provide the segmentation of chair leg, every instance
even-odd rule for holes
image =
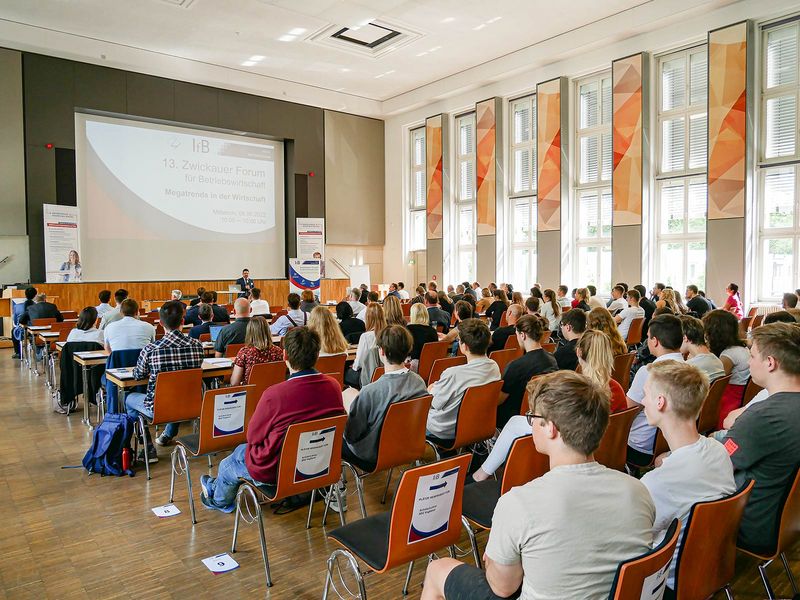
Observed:
[[[145,421],[143,416],[139,414],[139,423],[142,439],[144,450],[144,460],[146,472],[148,482],[151,478],[149,463],[148,447],[147,442],[147,433]]]
[[[261,508],[257,500],[256,501],[258,526],[259,530],[260,542],[265,571],[267,587],[272,587],[273,583],[271,577],[270,568],[267,550],[263,520]]]
[[[190,509],[190,513],[193,525],[197,523],[196,514],[193,496],[193,490],[189,462],[184,449],[182,446],[178,446],[180,449],[180,454],[182,459],[186,477],[188,498]]]
[[[781,552],[780,557],[784,567],[786,574],[791,586],[793,596],[798,596],[798,590],[796,582],[790,569],[788,561],[786,557],[785,553]]]
[[[414,561],[411,561],[409,564],[404,584],[402,591],[403,596],[408,595],[408,589],[411,577],[414,564]]]
[[[725,593],[726,597],[727,600],[734,600],[734,597],[731,589],[729,585],[727,585],[723,588]]]
[[[384,490],[383,495],[381,500],[381,504],[385,504],[388,491],[391,481],[393,470],[394,469],[390,468],[387,474],[386,484]]]
[[[307,518],[306,529],[310,529],[311,525],[312,512],[316,494],[318,490],[314,489],[311,492],[311,496],[309,506]]]
[[[474,560],[475,558],[475,563],[478,568],[482,570],[482,564],[480,558],[476,536],[475,532],[468,520],[462,516],[462,523],[468,534],[469,539],[471,544],[473,555]]]
[[[243,490],[244,486],[242,484],[237,492],[235,501],[234,520],[234,524],[231,548],[230,552],[232,554],[236,552],[236,548],[241,510],[241,503],[243,500]]]
[[[178,456],[177,456],[179,445],[176,444],[171,453],[171,473],[170,482],[169,503],[172,503],[174,500],[175,478],[177,473],[177,466]]]
[[[768,577],[766,573],[766,567],[773,561],[768,561],[763,564],[758,566],[759,573],[766,592],[769,600],[775,600],[776,597],[769,581]]]
[[[267,587],[272,587],[273,583],[271,577],[262,512],[256,493],[252,487],[247,483],[243,483],[237,492],[234,527],[231,549],[231,553],[235,553],[239,526],[239,522],[240,518],[249,524],[257,520],[259,531],[259,540],[264,564]],[[251,512],[248,505],[248,497],[252,500],[255,507],[255,513]],[[247,510],[248,517],[245,517],[244,509]]]
[[[209,453],[209,455],[207,455],[208,463],[208,467],[209,469],[213,468],[213,464],[212,457]]]
[[[336,495],[339,508],[341,509],[338,512],[341,526],[343,526],[347,523],[344,515],[344,510],[342,510],[343,505],[343,501],[342,497],[341,492],[338,485],[334,484],[332,487]]]
[[[337,579],[334,575],[334,568],[337,568],[338,579],[343,589],[342,592],[346,592],[351,597],[355,594],[348,588],[342,575],[338,560],[340,556],[346,559],[350,568],[354,575],[359,588],[357,598],[360,600],[366,600],[367,596],[363,576],[359,568],[358,563],[354,556],[348,551],[344,549],[336,549],[331,554],[327,562],[327,568],[326,581],[323,596],[323,600],[327,600],[330,588],[333,587],[334,595],[338,598],[345,598],[337,587],[336,580]]]
[[[362,518],[366,518],[366,513],[363,489],[363,482],[355,468],[349,463],[345,461],[342,461],[343,473],[348,469],[351,471],[356,488],[359,503],[362,516]]]

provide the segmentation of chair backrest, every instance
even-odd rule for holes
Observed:
[[[275,362],[259,363],[254,365],[251,369],[247,383],[254,386],[254,392],[258,402],[266,389],[272,385],[285,381],[287,369],[285,362],[281,361],[273,361]]]
[[[541,344],[542,348],[547,352],[551,353],[551,354],[555,352],[557,345],[556,343],[544,343],[546,344]]]
[[[741,339],[746,339],[747,332],[754,317],[744,317],[739,323],[739,334]]]
[[[507,365],[512,361],[522,356],[522,351],[518,348],[514,349],[510,349],[496,350],[490,353],[489,358],[495,361],[499,368],[501,375],[503,374]]]
[[[432,400],[431,394],[399,402],[392,403],[388,409],[381,427],[375,471],[380,471],[412,463],[424,456],[426,446],[425,441],[426,423]]]
[[[78,317],[78,313],[77,311],[65,310],[67,311],[63,310],[59,312],[61,312],[63,318],[66,319],[77,319]]]
[[[693,505],[685,524],[683,540],[678,553],[675,574],[675,590],[678,598],[707,598],[726,586],[732,579],[735,572],[736,540],[742,515],[755,482],[751,480],[730,496],[718,500],[699,502]]]
[[[170,371],[165,371],[158,373],[155,385],[152,423],[157,424],[191,420],[199,417],[202,403],[202,381],[203,373],[201,368]]]
[[[437,359],[433,364],[427,383],[430,385],[434,383],[440,379],[443,372],[448,368],[455,366],[463,365],[467,363],[466,357],[462,355],[458,356]]]
[[[462,448],[470,444],[486,440],[494,435],[496,427],[496,416],[498,399],[503,383],[502,379],[478,386],[467,388],[459,406],[456,425],[456,432],[453,449]]]
[[[499,327],[504,327],[508,325],[507,318],[507,311],[504,311],[501,316],[500,322],[499,323]]]
[[[342,390],[346,389],[345,388],[344,380],[344,376],[342,372],[329,372],[325,373],[322,373],[334,379]]]
[[[516,335],[513,334],[508,336],[504,345],[503,349],[516,349],[520,348],[518,340]],[[549,341],[549,332],[547,332],[548,339]]]
[[[240,349],[246,345],[244,343],[236,344],[233,343],[226,346],[224,356],[227,358],[235,358],[237,355]]]
[[[51,325],[57,322],[56,318],[40,318],[31,320],[31,326],[42,326]]]
[[[720,413],[720,405],[724,391],[731,379],[731,375],[722,377],[719,377],[711,383],[708,393],[702,404],[700,413],[698,419],[698,432],[705,433],[717,430]]]
[[[328,356],[319,356],[314,368],[321,373],[339,373],[343,374],[345,371],[345,364],[347,355],[346,353],[337,354]]]
[[[248,426],[259,400],[255,393],[255,386],[249,385],[208,389],[203,398],[200,415],[198,455],[221,451],[235,448],[240,444],[245,443]]]
[[[511,488],[523,485],[543,475],[549,471],[549,457],[537,451],[531,434],[514,440],[509,454],[503,474],[501,486],[501,495],[507,493]]]
[[[754,316],[751,325],[750,329],[751,331],[756,328],[762,325],[765,315],[761,314],[763,315],[758,315]]]
[[[630,386],[630,372],[635,356],[634,352],[624,354],[615,356],[612,374],[612,378],[619,383],[626,393]]]
[[[657,589],[666,586],[666,582],[669,572],[669,568],[679,538],[680,528],[680,522],[674,518],[663,539],[656,547],[641,555],[622,562],[618,566],[609,596],[609,600],[639,600],[643,598],[658,598]]]
[[[541,335],[539,340],[540,344],[550,343],[552,332],[548,329],[546,329]],[[516,347],[520,347],[518,345],[518,343]]]
[[[643,327],[644,321],[644,317],[638,317],[633,319],[632,318],[626,338],[626,344],[629,346],[634,345],[638,345],[642,340]]]
[[[339,481],[342,469],[341,452],[344,431],[347,415],[341,415],[292,424],[286,431],[279,459],[275,500],[329,486]]]
[[[373,382],[377,381],[380,377],[384,375],[385,371],[385,367],[384,366],[380,366],[375,368],[372,374],[371,382]]]
[[[783,506],[779,523],[778,540],[776,555],[789,549],[800,537],[800,469],[795,469],[793,482],[787,493]]]
[[[628,437],[633,420],[640,410],[642,406],[636,406],[610,415],[608,426],[594,455],[597,462],[609,468],[621,471],[625,471]]]
[[[471,455],[463,454],[445,460],[407,470],[403,473],[392,505],[386,563],[381,572],[426,556],[436,551],[457,543],[461,534],[461,522],[463,487]],[[432,515],[436,522],[430,522]]]
[[[758,310],[758,306],[754,306],[750,308],[748,312],[747,317],[752,317],[756,316]]]
[[[209,333],[202,333],[204,334],[200,334],[199,339],[200,342],[210,342],[211,340],[211,334]]]
[[[437,359],[446,358],[450,344],[444,341],[437,342],[428,342],[424,344],[422,348],[418,365],[418,373],[423,380],[427,382],[434,363]]]
[[[411,304],[409,303],[401,303],[401,307],[402,315],[405,317],[410,317]]]
[[[754,382],[751,376],[748,380],[744,391],[742,405],[743,406],[747,405],[763,388]]]

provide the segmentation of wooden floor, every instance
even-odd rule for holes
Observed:
[[[241,566],[233,572],[215,576],[201,563],[201,559],[229,550],[234,516],[206,510],[199,502],[199,476],[207,471],[205,461],[192,462],[199,523],[192,527],[184,482],[178,482],[175,503],[184,513],[171,519],[157,519],[149,509],[167,502],[169,483],[169,450],[159,449],[161,461],[153,467],[153,480],[147,481],[142,470],[133,478],[102,478],[88,475],[83,469],[61,469],[67,465],[79,465],[92,437],[77,413],[67,417],[52,412],[42,377],[36,377],[11,358],[11,350],[0,350],[0,492],[3,498],[0,528],[0,598],[223,598],[227,599],[251,597],[318,599],[322,596],[326,560],[334,545],[326,540],[321,523],[321,504],[316,505],[312,529],[305,530],[305,510],[277,517],[267,509],[265,526],[275,587],[266,588],[255,525],[242,528],[238,551],[234,556]],[[754,562],[741,558],[733,588],[737,599],[765,598]],[[365,579],[369,598],[399,599],[405,571],[401,569],[384,575],[370,575]],[[379,500],[383,485],[377,479],[367,480],[367,509],[371,515],[384,509]],[[769,568],[777,594],[787,598],[790,588],[778,564]],[[424,565],[421,561],[415,570],[409,598],[419,597]],[[793,572],[800,575],[800,545],[790,555]],[[357,501],[350,491],[348,518],[358,518]]]

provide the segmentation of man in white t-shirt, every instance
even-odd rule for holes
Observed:
[[[605,302],[603,302],[601,298],[597,296],[597,290],[596,286],[592,285],[587,285],[586,287],[590,294],[590,298],[588,300],[588,305],[592,308],[596,308],[598,307],[605,308]]]
[[[640,294],[637,290],[632,289],[628,291],[627,303],[628,307],[624,309],[613,318],[618,325],[619,332],[624,341],[626,340],[633,318],[645,318],[645,311],[639,306]]]
[[[569,291],[568,287],[564,285],[559,285],[556,292],[557,301],[562,308],[571,307],[571,300],[567,295]]]
[[[624,299],[625,290],[623,286],[619,285],[615,285],[611,291],[611,300],[607,307],[610,313],[613,315],[618,312],[628,308],[628,302]]]
[[[410,298],[409,292],[405,288],[403,281],[397,283],[397,292],[401,300],[409,300]]]
[[[683,357],[680,352],[683,336],[681,322],[676,316],[664,314],[652,319],[648,327],[647,341],[649,352],[657,358],[652,364],[665,360],[675,360],[683,363]],[[650,464],[653,455],[656,433],[656,428],[648,423],[644,411],[640,411],[635,417],[629,433],[627,459],[628,463],[638,466],[646,466]],[[644,365],[637,371],[627,395],[628,407],[641,406],[644,401],[644,387],[648,377],[649,365]]]
[[[679,316],[682,325],[683,339],[680,351],[686,358],[686,362],[699,369],[707,375],[710,383],[725,375],[725,369],[721,360],[711,352],[706,344],[703,323],[700,319],[686,315]]]
[[[104,340],[106,352],[130,349],[141,349],[155,340],[155,328],[147,322],[138,319],[138,304],[134,299],[126,298],[119,306],[121,316],[119,320],[109,323],[104,331]]]
[[[656,517],[653,527],[654,545],[660,542],[673,519],[679,519],[683,527],[677,544],[680,548],[691,508],[697,502],[716,500],[736,492],[732,463],[724,446],[718,440],[698,435],[696,420],[709,388],[708,377],[697,368],[686,363],[666,360],[650,365],[645,385],[644,412],[649,424],[661,430],[669,446],[670,450],[659,466],[642,477],[641,481],[648,489],[656,506]],[[675,590],[675,574],[678,552],[677,547],[670,568],[667,585],[670,589]]]
[[[361,296],[361,290],[358,288],[352,288],[349,293],[347,301],[350,305],[353,310],[353,316],[357,317],[366,309],[366,305],[360,302],[359,300]]]
[[[252,288],[250,291],[250,298],[251,316],[261,316],[270,314],[270,308],[268,302],[265,300],[261,299],[261,290],[258,288]]]
[[[576,373],[561,371],[544,376],[529,386],[529,408],[527,415],[536,449],[549,457],[550,472],[524,485],[511,489],[497,501],[484,557],[485,571],[450,558],[432,561],[426,573],[421,600],[461,599],[488,600],[507,598],[562,600],[576,598],[607,599],[619,563],[646,552],[651,546],[655,507],[645,487],[637,479],[598,464],[593,456],[606,430],[609,418],[609,390]]]

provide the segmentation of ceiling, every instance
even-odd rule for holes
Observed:
[[[142,50],[358,96],[381,102],[464,70],[654,0],[568,0],[569,10],[564,10],[564,3],[550,0],[509,0],[497,2],[478,0],[232,0],[5,0],[0,3],[0,21],[114,45],[102,56],[86,57],[113,61],[113,47]],[[375,58],[322,44],[314,40],[315,35],[331,28],[364,26],[375,19],[410,34],[407,41]]]

